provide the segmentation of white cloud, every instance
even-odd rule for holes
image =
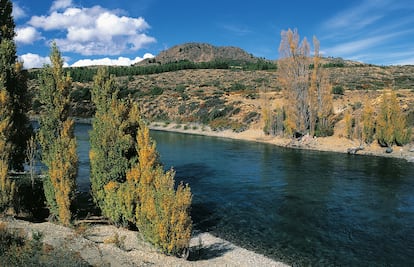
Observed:
[[[61,7],[65,6],[64,11],[55,10],[50,14],[46,16],[34,16],[29,20],[29,25],[48,31],[56,30],[66,32],[66,38],[57,39],[56,42],[62,52],[73,52],[85,55],[117,55],[134,52],[149,44],[156,42],[154,37],[149,36],[145,33],[150,27],[143,17],[136,18],[123,16],[118,15],[116,11],[106,9],[99,6],[95,6],[90,8],[76,8],[67,6],[72,1],[56,1],[62,4]]]
[[[18,19],[26,17],[26,12],[15,2],[13,2],[13,8],[12,15],[15,20],[19,20]]]
[[[17,43],[30,44],[42,38],[40,33],[33,27],[29,27],[31,26],[27,27],[19,28],[16,29],[16,33],[15,40]]]
[[[28,53],[23,55],[22,55],[18,58],[24,62],[24,68],[28,69],[35,68],[39,68],[43,67],[44,64],[50,64],[50,60],[49,57],[43,57],[36,54]]]
[[[53,2],[51,7],[50,10],[50,11],[54,11],[59,10],[72,6],[72,0],[57,0]]]
[[[85,59],[79,60],[71,65],[72,67],[91,66],[105,65],[114,66],[129,66],[136,63],[141,61],[144,59],[148,58],[152,58],[155,56],[149,53],[146,53],[142,58],[140,57],[136,57],[135,59],[131,59],[124,57],[120,57],[117,59],[104,58],[98,59]]]

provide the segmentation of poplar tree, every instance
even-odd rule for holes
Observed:
[[[365,143],[369,144],[373,142],[374,141],[375,127],[375,121],[374,110],[371,103],[367,101],[363,110],[362,117],[362,125],[363,123],[362,130],[362,138]]]
[[[176,173],[172,170],[164,172],[162,165],[158,163],[158,154],[156,150],[156,145],[149,135],[149,129],[144,123],[138,128],[137,139],[138,162],[131,168],[127,174],[127,181],[130,188],[136,187],[136,206],[135,210],[136,222],[138,228],[144,235],[146,239],[167,254],[188,256],[188,249],[191,236],[192,226],[192,222],[189,212],[191,204],[192,196],[189,186],[181,183],[174,189],[175,182],[174,177]]]
[[[0,0],[0,83],[4,86],[8,93],[10,114],[10,134],[9,139],[11,147],[9,161],[10,168],[22,172],[25,159],[25,152],[27,140],[32,136],[32,129],[27,113],[30,108],[30,99],[27,88],[27,73],[23,68],[22,62],[19,62],[16,55],[16,46],[13,38],[15,37],[15,24],[12,15],[12,2],[8,0]]]
[[[51,215],[58,218],[59,222],[64,225],[70,224],[71,215],[70,208],[76,188],[76,182],[78,159],[76,152],[76,139],[74,135],[74,121],[68,117],[69,111],[71,80],[70,76],[65,74],[63,68],[63,60],[59,51],[55,43],[53,43],[50,56],[51,66],[45,66],[41,73],[39,82],[40,86],[40,101],[43,105],[43,110],[40,119],[39,140],[42,150],[42,161],[47,167],[43,184],[46,199]]]
[[[0,85],[0,212],[4,211],[11,206],[14,199],[15,189],[15,183],[11,181],[8,175],[9,160],[11,147],[9,142],[10,126],[10,117],[9,102],[8,94],[5,88]]]
[[[284,126],[286,135],[291,135],[296,134],[303,135],[308,132],[312,135],[324,136],[333,134],[333,127],[331,118],[333,113],[331,86],[327,76],[320,63],[319,46],[319,42],[315,36],[313,40],[314,48],[314,54],[313,63],[310,55],[310,45],[305,37],[301,42],[296,28],[293,32],[290,28],[288,31],[282,31],[281,36],[281,41],[279,49],[280,58],[278,62],[278,79],[285,93],[287,104],[284,108],[285,112],[285,121]],[[310,68],[312,62],[314,68]]]
[[[90,134],[91,150],[90,150],[91,174],[91,184],[92,194],[95,202],[102,211],[103,215],[109,218],[115,223],[126,224],[127,220],[123,218],[119,205],[119,199],[116,195],[118,191],[111,190],[117,188],[119,184],[125,181],[126,172],[136,158],[135,141],[138,113],[137,108],[131,107],[131,103],[127,101],[122,101],[118,99],[118,93],[113,77],[109,75],[107,68],[100,68],[94,78],[94,85],[91,91],[92,100],[96,108],[96,112],[92,124],[92,130]]]
[[[385,147],[386,146],[390,147],[395,144],[400,146],[405,144],[410,141],[411,134],[411,130],[408,126],[406,122],[406,118],[401,109],[395,92],[392,90],[385,90],[382,97],[382,102],[377,116],[376,123],[376,137],[380,145]]]

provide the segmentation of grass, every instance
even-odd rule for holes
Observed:
[[[29,239],[21,232],[8,229],[6,223],[0,222],[0,261],[2,266],[79,266],[89,266],[79,255],[70,251],[70,249],[65,249],[64,247],[56,248],[42,243],[42,235],[38,233],[32,233],[32,237]]]

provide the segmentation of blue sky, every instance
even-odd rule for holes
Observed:
[[[13,1],[17,36],[18,55],[25,63],[25,67],[40,67],[47,61],[51,41],[56,40],[68,66],[76,66],[98,64],[128,65],[147,57],[151,57],[175,45],[190,42],[204,42],[219,46],[237,46],[256,56],[271,59],[277,59],[281,30],[297,28],[300,35],[311,40],[314,35],[319,39],[322,53],[326,56],[338,57],[381,65],[397,65],[414,64],[414,3],[410,0],[372,0],[352,1],[313,0],[281,1],[259,0],[253,1],[219,0],[201,1],[179,0],[175,1],[147,0],[63,0],[49,1],[17,0]]]

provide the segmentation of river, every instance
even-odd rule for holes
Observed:
[[[193,193],[192,215],[195,228],[204,231],[208,231],[241,246],[293,265],[388,266],[414,266],[414,164],[398,159],[352,155],[281,148],[272,145],[211,137],[152,131],[151,135],[156,141],[161,160],[166,168],[175,167],[177,180],[189,183]],[[76,129],[80,162],[78,185],[81,191],[89,190],[88,132],[91,125],[77,124]]]

